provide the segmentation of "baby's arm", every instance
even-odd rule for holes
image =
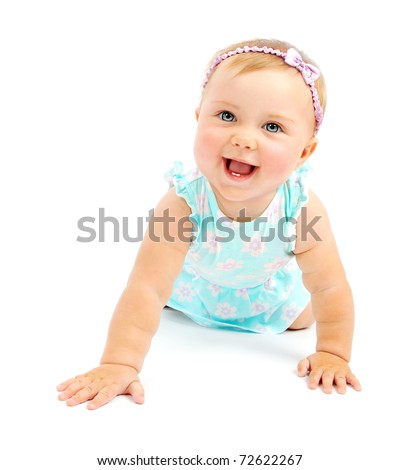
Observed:
[[[309,372],[309,387],[314,389],[322,382],[324,392],[330,393],[334,382],[339,393],[345,393],[347,383],[351,384],[356,390],[361,390],[360,383],[352,373],[348,364],[350,360],[354,325],[354,309],[352,293],[342,265],[327,213],[321,202],[314,193],[310,191],[308,204],[303,210],[297,222],[297,239],[295,251],[297,262],[302,271],[304,284],[311,294],[312,309],[316,322],[317,340],[316,353],[301,361],[298,366],[298,372],[300,376],[305,376]],[[306,228],[317,215],[321,217],[312,228],[317,235],[316,239],[308,233],[305,238]]]
[[[176,195],[175,190],[171,189],[162,199],[154,211],[154,220],[158,220],[150,225],[137,255],[131,275],[116,307],[110,324],[107,341],[100,366],[83,375],[78,376],[63,383],[57,387],[60,392],[59,398],[71,406],[91,400],[87,408],[94,409],[110,401],[116,396],[122,394],[131,394],[135,402],[144,403],[144,391],[138,377],[153,337],[159,325],[161,311],[170,297],[173,284],[181,269],[189,246],[188,231],[191,225],[188,219],[191,211],[184,200]],[[180,232],[183,225],[185,232],[179,234],[179,222],[182,218],[187,220],[184,224],[180,223]],[[169,217],[170,222],[166,223],[165,215]]]

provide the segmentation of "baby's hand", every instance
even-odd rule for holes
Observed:
[[[343,359],[333,354],[324,352],[318,352],[300,361],[298,365],[298,375],[301,377],[305,377],[309,371],[309,383],[308,385],[310,389],[316,389],[321,382],[324,393],[331,393],[334,383],[336,386],[337,392],[343,394],[346,392],[346,385],[349,384],[357,391],[361,391],[361,386],[358,380],[351,371],[347,362]]]
[[[67,406],[73,406],[91,400],[86,407],[89,409],[95,409],[109,402],[118,395],[126,394],[130,394],[136,403],[141,404],[144,402],[144,391],[139,379],[137,371],[132,367],[124,365],[112,364],[103,364],[87,373],[68,380],[57,386],[57,391],[63,392],[58,395],[59,400],[66,401]]]

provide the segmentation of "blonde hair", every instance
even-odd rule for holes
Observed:
[[[272,54],[256,53],[245,53],[235,55],[226,60],[226,68],[237,70],[237,75],[243,74],[248,72],[270,68],[280,68],[293,69],[288,65],[279,57]],[[285,53],[288,49],[293,48],[297,50],[305,62],[313,65],[317,67],[317,64],[302,51],[297,48],[290,43],[273,39],[253,39],[255,40],[245,41],[231,45],[219,51],[214,55],[209,63],[208,68],[210,67],[216,57],[233,50],[247,46],[251,47],[256,46],[260,48],[266,47],[279,50]],[[324,78],[321,73],[319,77],[315,82],[315,87],[317,90],[323,112],[325,111],[327,99],[326,90],[326,86]],[[213,73],[209,79],[211,80]]]

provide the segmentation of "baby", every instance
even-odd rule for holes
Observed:
[[[306,185],[307,161],[317,147],[317,132],[322,122],[326,99],[325,83],[318,69],[304,54],[287,43],[274,40],[252,40],[231,46],[216,54],[207,72],[200,104],[196,111],[198,125],[195,139],[194,152],[197,169],[186,172],[178,161],[167,176],[172,186],[155,208],[152,221],[139,250],[131,275],[114,312],[100,366],[58,386],[59,398],[72,406],[88,401],[88,409],[96,409],[121,394],[130,394],[136,403],[144,403],[144,391],[138,375],[160,321],[160,315],[165,305],[181,311],[201,325],[262,333],[280,333],[288,329],[303,329],[316,321],[317,341],[316,352],[298,362],[298,376],[309,376],[309,388],[314,389],[321,384],[324,392],[330,393],[334,385],[339,393],[345,393],[347,384],[360,392],[361,386],[349,367],[354,325],[354,308],[351,290],[345,275],[325,208],[314,192]]]

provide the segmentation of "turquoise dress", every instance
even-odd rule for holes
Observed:
[[[281,333],[289,327],[310,302],[310,295],[303,285],[301,272],[297,264],[294,253],[296,234],[296,221],[302,207],[308,199],[305,177],[309,169],[306,165],[294,172],[286,182],[277,188],[275,197],[261,216],[249,222],[237,222],[226,217],[219,209],[215,195],[208,181],[197,169],[185,171],[181,162],[175,162],[174,166],[164,177],[176,190],[177,195],[183,198],[191,209],[190,219],[193,225],[193,232],[188,252],[182,269],[174,284],[171,296],[166,305],[182,312],[199,324],[208,327],[214,327],[261,333]]]

